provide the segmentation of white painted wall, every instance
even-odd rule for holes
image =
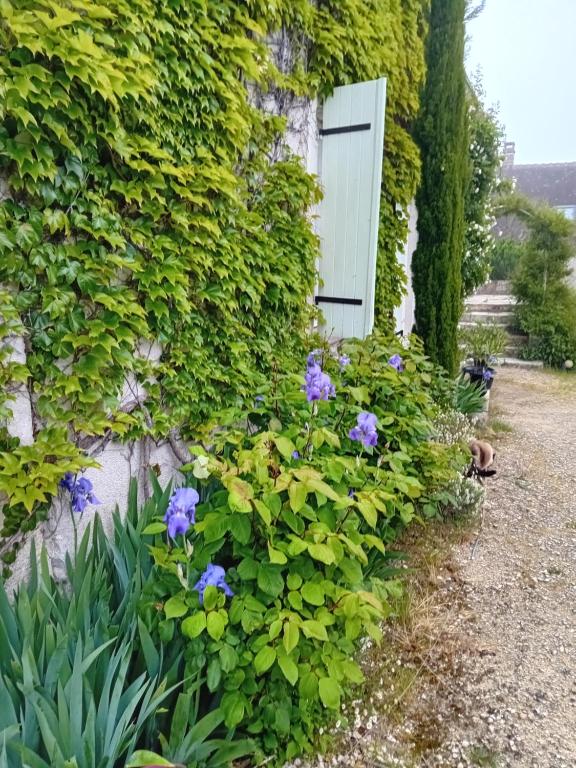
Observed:
[[[415,322],[415,299],[412,284],[412,273],[411,269],[412,257],[418,243],[418,233],[417,229],[418,213],[414,202],[413,201],[406,212],[409,228],[407,241],[405,247],[397,255],[398,261],[401,265],[407,277],[407,292],[402,301],[401,305],[395,309],[394,314],[396,325],[396,332],[401,332],[405,336],[411,333]]]

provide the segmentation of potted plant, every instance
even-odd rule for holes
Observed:
[[[493,323],[478,323],[473,326],[460,329],[460,342],[466,358],[472,360],[471,364],[464,365],[463,373],[468,376],[472,382],[482,385],[487,391],[492,387],[495,371],[491,364],[497,356],[503,353],[507,342],[507,334],[503,328]]]

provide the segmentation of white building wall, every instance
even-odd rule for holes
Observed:
[[[415,252],[418,242],[418,233],[417,229],[418,215],[415,203],[410,204],[406,214],[409,220],[408,224],[409,228],[407,241],[404,249],[399,252],[397,256],[399,262],[404,270],[406,277],[407,292],[402,301],[401,305],[395,309],[396,332],[400,332],[405,336],[411,333],[415,322],[415,300],[412,285],[412,273],[411,266],[413,253]]]

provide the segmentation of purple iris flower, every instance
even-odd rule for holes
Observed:
[[[203,605],[204,592],[207,586],[214,586],[224,591],[227,596],[232,597],[234,594],[228,585],[225,580],[226,573],[224,568],[218,565],[208,564],[206,568],[193,588],[198,591],[200,604]]]
[[[306,392],[308,402],[319,400],[326,400],[335,395],[335,388],[328,374],[324,373],[318,364],[314,362],[311,365],[309,361],[305,381],[306,383],[304,388]]]
[[[487,369],[483,371],[483,380],[487,382],[493,379],[493,372]]]
[[[378,440],[378,436],[376,428],[377,418],[375,414],[368,412],[361,412],[357,418],[357,426],[353,428],[349,431],[349,436],[352,440],[361,442],[366,447],[372,447],[376,446]]]
[[[308,368],[318,364],[318,360],[322,358],[322,350],[318,349],[314,349],[316,350],[311,351],[307,357],[307,364]]]
[[[292,458],[296,460],[299,459],[300,459],[300,453],[296,450],[295,449],[292,453]]]
[[[64,476],[59,482],[59,486],[64,489],[71,493],[73,491],[75,483],[74,476],[72,472],[67,472]]]
[[[73,512],[79,513],[83,513],[88,503],[95,505],[99,505],[101,503],[97,498],[93,492],[93,487],[92,483],[89,479],[82,477],[76,481],[72,472],[67,472],[59,483],[60,487],[68,491],[71,495],[71,504]]]
[[[345,355],[341,355],[338,359],[338,362],[340,367],[340,371],[342,371],[349,365],[351,361],[349,356]]]
[[[398,371],[401,372],[404,370],[403,362],[402,358],[399,354],[395,354],[388,360],[388,364],[390,365]]]
[[[163,521],[167,523],[169,536],[173,539],[179,534],[184,534],[188,531],[189,527],[195,523],[195,509],[200,497],[194,488],[180,488],[175,490],[170,499]]]

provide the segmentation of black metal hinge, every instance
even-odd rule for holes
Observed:
[[[315,296],[315,304],[324,303],[339,304],[348,305],[361,306],[363,302],[361,299],[347,298],[324,296]]]
[[[325,136],[329,135],[349,133],[370,130],[371,128],[371,123],[363,123],[354,125],[338,127],[334,128],[322,129],[319,132],[320,136]]]

